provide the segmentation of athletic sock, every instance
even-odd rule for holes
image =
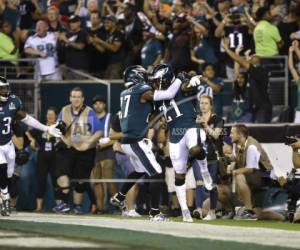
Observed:
[[[184,184],[180,186],[176,186],[175,184],[175,189],[177,197],[178,200],[182,211],[183,210],[189,209],[188,208],[186,198],[186,184]]]

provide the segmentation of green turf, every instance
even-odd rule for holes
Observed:
[[[163,250],[167,249],[178,250],[198,249],[213,250],[213,249],[220,250],[278,250],[287,250],[292,248],[288,248],[269,246],[265,246],[253,244],[224,241],[210,240],[204,239],[184,238],[158,234],[119,229],[111,229],[91,226],[69,225],[63,225],[63,224],[17,221],[1,219],[0,229],[14,230],[33,233],[37,233],[49,236],[56,236],[80,239],[96,242],[100,242],[113,243],[128,246],[135,249],[155,249]]]

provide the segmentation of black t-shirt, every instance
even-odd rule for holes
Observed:
[[[251,103],[257,108],[263,107],[267,107],[271,105],[271,103],[268,92],[269,76],[269,74],[267,70],[261,66],[257,66],[255,67],[251,65],[248,72],[249,74],[250,91],[250,95]]]
[[[207,135],[207,141],[206,139],[207,147],[207,159],[208,161],[217,160],[217,153],[218,151],[219,155],[223,155],[222,147],[223,145],[222,141],[222,137],[221,134],[217,140],[212,137],[209,135]],[[223,129],[224,125],[224,121],[222,118],[215,114],[212,114],[207,124],[211,128],[219,128]]]
[[[183,30],[176,34],[176,32],[173,37],[170,41],[168,47],[169,52],[171,56],[169,64],[170,63],[171,64],[175,71],[177,73],[184,70],[188,70],[192,67],[191,66],[190,45],[191,35],[189,30]]]
[[[289,46],[290,46],[292,41],[291,42],[290,36],[292,33],[298,31],[298,26],[296,20],[295,22],[291,22],[287,23],[282,22],[278,24],[278,28],[283,41],[284,41],[283,45],[280,49],[280,54],[282,55],[286,55],[288,54]]]
[[[243,25],[239,26],[226,26],[224,29],[225,33],[225,37],[229,37],[229,48],[234,51],[238,46],[242,46],[243,48],[242,52],[252,48],[253,40],[252,36],[249,33],[249,29],[247,25]],[[232,59],[228,56],[226,58],[226,64],[231,67],[233,67],[234,63]]]
[[[21,16],[19,25],[21,29],[32,29],[34,25],[34,22],[32,17],[32,13],[34,13],[36,9],[35,5],[30,1],[28,0],[23,0],[18,7],[19,12]]]
[[[89,66],[88,57],[86,48],[82,49],[77,49],[67,45],[65,45],[65,62],[67,66],[75,69],[88,70]],[[82,30],[81,30],[77,32],[68,32],[67,34],[67,38],[71,41],[77,43],[84,43],[86,47],[86,45],[87,45],[87,33]]]
[[[114,52],[110,51],[107,50],[107,53],[109,64],[112,64],[124,59],[125,52],[124,49],[124,34],[121,32],[116,30],[111,34],[107,34],[105,42],[112,44],[115,42],[121,42],[121,46],[118,51]]]
[[[95,72],[104,71],[106,67],[107,63],[107,53],[98,51],[92,44],[88,44],[88,51],[89,63],[90,69],[89,67],[90,72]],[[107,33],[104,28],[105,27],[101,27],[95,30],[87,29],[87,32],[88,36],[95,37],[97,37],[103,40],[106,40]]]

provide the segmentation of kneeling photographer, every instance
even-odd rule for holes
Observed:
[[[300,198],[300,175],[297,171],[298,167],[300,170],[300,151],[299,153],[300,145],[300,140],[299,138],[291,137],[286,137],[286,139],[285,144],[289,146],[293,149],[293,154],[292,159],[293,163],[293,167],[292,171],[288,174],[287,179],[282,181],[281,183],[288,194],[288,213],[287,215],[290,222],[300,223],[300,212],[299,207],[297,210],[297,202]]]

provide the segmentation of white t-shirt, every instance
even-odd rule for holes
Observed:
[[[35,35],[29,37],[26,42],[24,48],[31,48],[39,51],[46,52],[48,56],[45,58],[38,58],[39,67],[39,71],[41,76],[52,74],[56,72],[58,64],[57,55],[57,41],[56,36],[54,32],[47,32],[47,35],[44,37],[40,37],[35,34]]]

